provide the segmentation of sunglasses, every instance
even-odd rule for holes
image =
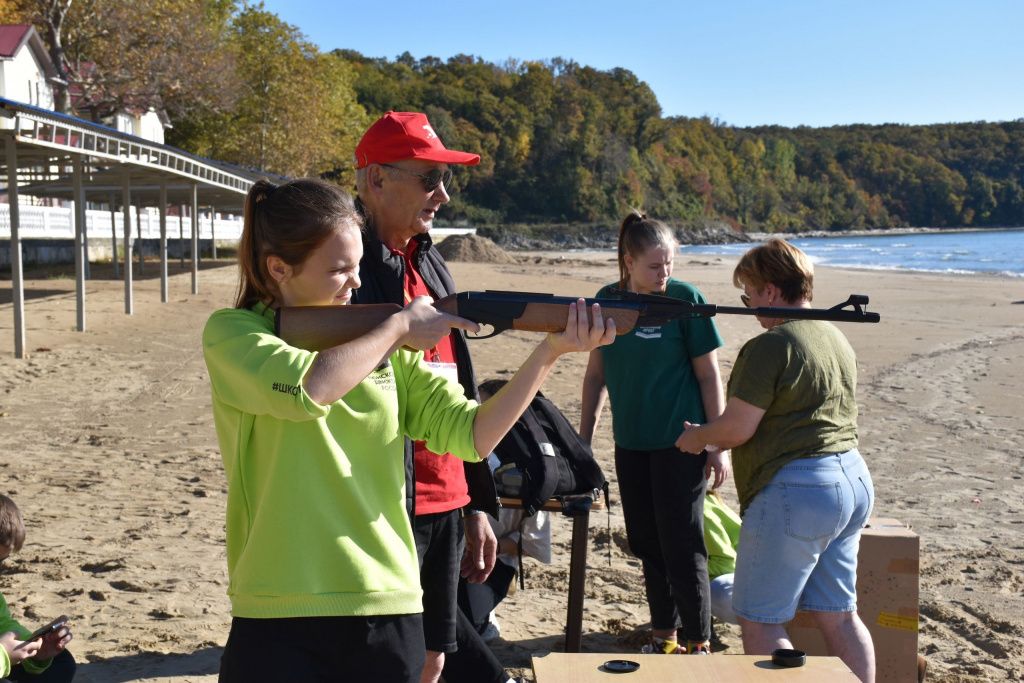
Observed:
[[[426,173],[418,173],[391,164],[383,163],[379,165],[402,172],[415,177],[420,180],[424,192],[430,193],[434,192],[438,187],[442,185],[446,188],[449,186],[453,177],[453,173],[451,169],[447,169],[433,168]]]
[[[750,296],[745,293],[740,293],[740,298],[745,307],[750,308],[751,306],[751,300]]]

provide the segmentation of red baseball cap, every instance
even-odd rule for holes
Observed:
[[[380,164],[409,159],[419,159],[427,161],[450,164],[475,165],[481,160],[479,155],[465,152],[446,149],[423,113],[388,111],[371,126],[362,137],[355,150],[356,168],[363,168],[374,163]]]

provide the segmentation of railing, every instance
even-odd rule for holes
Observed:
[[[17,139],[39,147],[46,147],[59,151],[83,153],[95,158],[163,170],[203,183],[245,194],[254,181],[229,172],[214,164],[205,162],[186,153],[94,124],[9,100],[3,100],[4,107],[13,113],[13,122],[5,122],[4,127],[14,129]]]
[[[74,239],[73,208],[37,206],[19,204],[20,227],[19,234],[20,238]],[[111,234],[111,212],[107,210],[86,210],[86,234],[93,239],[109,238]],[[240,218],[218,218],[215,222],[214,234],[217,240],[236,240],[241,236],[242,222]],[[156,208],[144,208],[141,212],[141,236],[145,239],[159,239],[159,214]],[[180,235],[191,238],[191,217],[167,216],[167,233],[169,238],[176,238]],[[10,213],[8,204],[0,202],[0,239],[10,239]],[[199,214],[199,238],[210,238],[211,230],[209,214]],[[116,238],[121,240],[123,233],[123,211],[117,210],[114,215]],[[138,236],[140,226],[136,219],[136,213],[131,211],[131,232],[133,239]]]

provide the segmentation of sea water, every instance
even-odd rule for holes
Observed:
[[[893,235],[848,236],[795,238],[788,240],[809,255],[814,263],[821,265],[890,270],[903,270],[963,274],[988,274],[1024,278],[1024,229],[914,233]],[[754,245],[748,243],[725,245],[683,245],[681,254],[722,254],[738,257]]]

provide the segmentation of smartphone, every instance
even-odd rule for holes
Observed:
[[[66,625],[69,619],[66,615],[61,615],[35,631],[24,640],[27,643],[43,637],[50,633],[57,631],[62,627]]]

